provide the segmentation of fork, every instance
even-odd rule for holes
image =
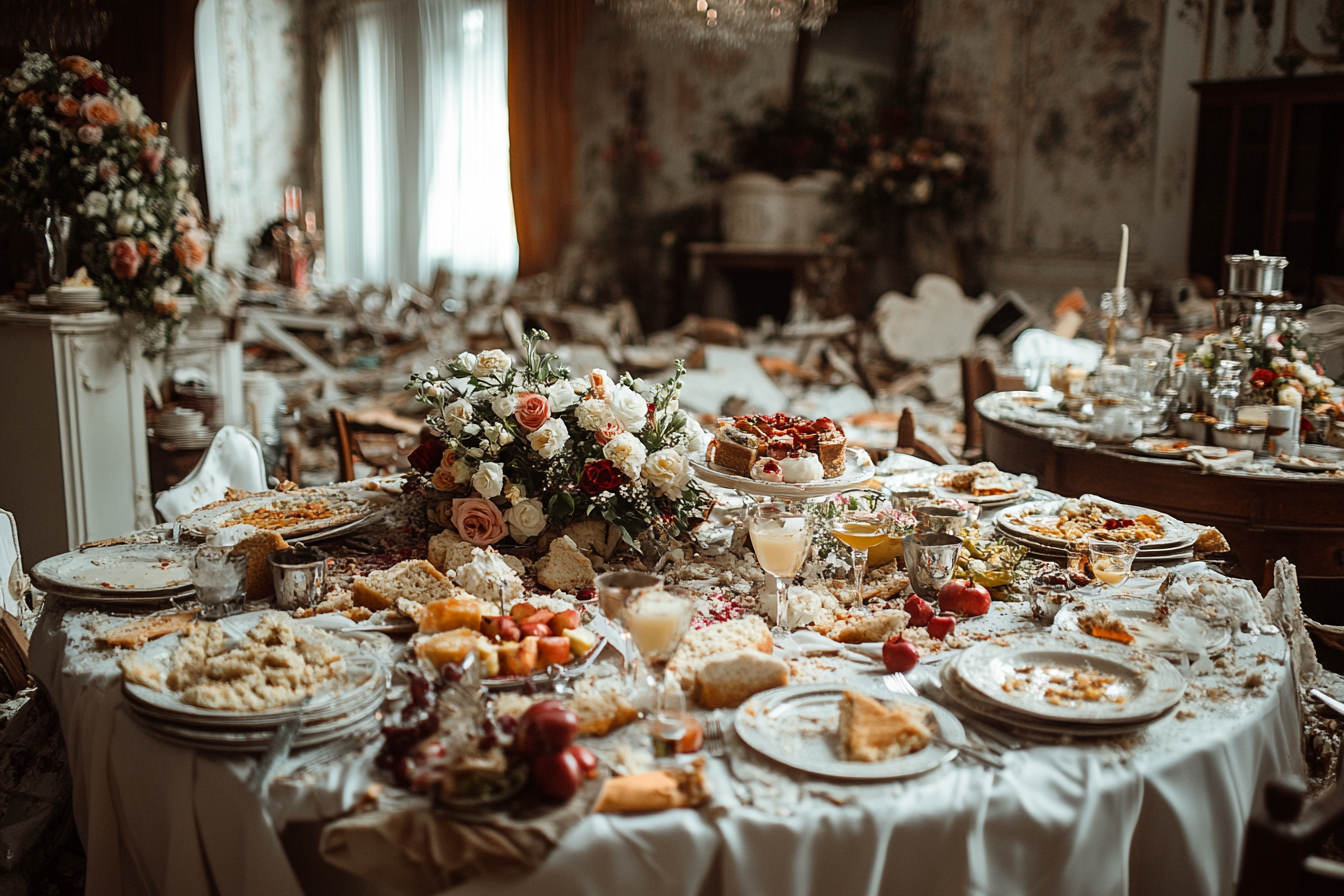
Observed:
[[[931,731],[929,737],[931,741],[945,747],[958,750],[964,755],[985,765],[1002,770],[1007,768],[998,757],[989,752],[975,749],[964,743],[954,743]],[[920,696],[915,688],[902,673],[891,673],[883,677],[883,682],[887,689],[895,693],[911,696]]]
[[[716,711],[707,721],[705,729],[705,748],[712,757],[721,758],[726,755],[727,749],[720,714]]]

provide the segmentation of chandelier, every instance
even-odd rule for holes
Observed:
[[[598,0],[602,4],[614,9],[641,34],[665,42],[689,42],[694,44],[741,47],[761,43],[787,43],[795,40],[800,28],[817,33],[837,7],[837,0]]]

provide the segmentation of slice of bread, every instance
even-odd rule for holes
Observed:
[[[140,617],[105,631],[98,635],[96,641],[99,645],[115,648],[137,649],[149,641],[186,629],[195,617],[197,611],[187,611],[165,615]]]
[[[571,592],[592,586],[595,572],[591,562],[578,548],[568,536],[563,536],[552,542],[549,552],[535,564],[534,571],[540,584],[553,590],[561,590]]]
[[[577,686],[574,693],[566,702],[579,718],[579,733],[583,735],[603,736],[638,719],[639,712],[626,696],[613,686],[604,686],[596,681],[585,678]]]
[[[389,569],[372,572],[367,576],[357,576],[350,585],[354,602],[375,612],[394,606],[398,597],[424,604],[454,597],[457,590],[446,578],[426,560],[407,560],[399,563]]]
[[[427,556],[430,563],[441,572],[450,573],[471,560],[474,546],[460,538],[457,533],[449,529],[435,535],[429,539],[427,547]]]
[[[669,664],[669,668],[676,675],[683,690],[688,693],[693,693],[697,673],[706,660],[714,656],[741,650],[754,650],[768,655],[773,649],[773,641],[768,627],[761,617],[754,615],[746,615],[735,619],[710,625],[688,633]]]
[[[923,749],[929,742],[930,731],[925,723],[909,704],[883,702],[860,692],[845,690],[840,701],[838,730],[841,758],[847,761],[877,762],[890,760]]]
[[[851,616],[838,623],[826,633],[831,639],[843,643],[853,644],[885,641],[889,638],[901,634],[909,621],[909,614],[899,609],[889,609],[862,616]]]
[[[256,533],[241,540],[234,547],[231,553],[235,554],[244,553],[248,555],[245,598],[249,602],[270,599],[274,594],[274,577],[268,559],[270,554],[291,547],[277,532],[259,529]]]
[[[787,685],[789,681],[789,669],[786,661],[749,648],[717,655],[705,661],[697,673],[693,697],[702,706],[709,709],[734,708],[751,696],[759,692]]]

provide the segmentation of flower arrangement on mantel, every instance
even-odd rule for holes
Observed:
[[[684,366],[665,382],[653,385],[626,375],[617,381],[599,368],[584,379],[573,379],[556,356],[537,351],[548,334],[537,329],[526,336],[523,362],[517,366],[502,350],[466,353],[412,376],[406,388],[415,390],[417,399],[434,409],[426,422],[436,435],[411,453],[410,460],[427,495],[430,520],[477,546],[493,545],[507,538],[520,545],[534,541],[549,525],[562,526],[571,521],[599,518],[618,528],[631,547],[643,531],[655,526],[671,534],[685,534],[700,517],[708,496],[693,479],[687,456],[704,449],[705,435],[696,422],[677,406]]]
[[[76,55],[59,59],[43,53],[27,53],[21,65],[0,86],[0,203],[28,221],[30,229],[40,233],[43,212],[72,215],[71,242],[89,277],[113,310],[138,319],[147,355],[169,346],[182,316],[175,297],[186,288],[200,296],[211,241],[197,200],[188,189],[192,168],[145,112],[139,99],[102,64]]]

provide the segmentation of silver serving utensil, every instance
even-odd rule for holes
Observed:
[[[725,756],[727,752],[726,742],[723,730],[720,712],[716,711],[705,724],[705,748],[712,757],[721,758]]]
[[[988,752],[983,752],[967,745],[954,743],[931,731],[929,737],[932,742],[951,749],[955,749],[969,758],[991,767],[1002,770],[1006,768],[999,758]],[[891,692],[913,696],[919,696],[917,690],[913,687],[902,673],[892,673],[883,677],[883,683]]]
[[[288,758],[302,725],[303,710],[312,698],[308,697],[302,702],[296,714],[278,727],[266,751],[249,777],[247,783],[248,790],[256,796],[264,796],[275,772]]]

